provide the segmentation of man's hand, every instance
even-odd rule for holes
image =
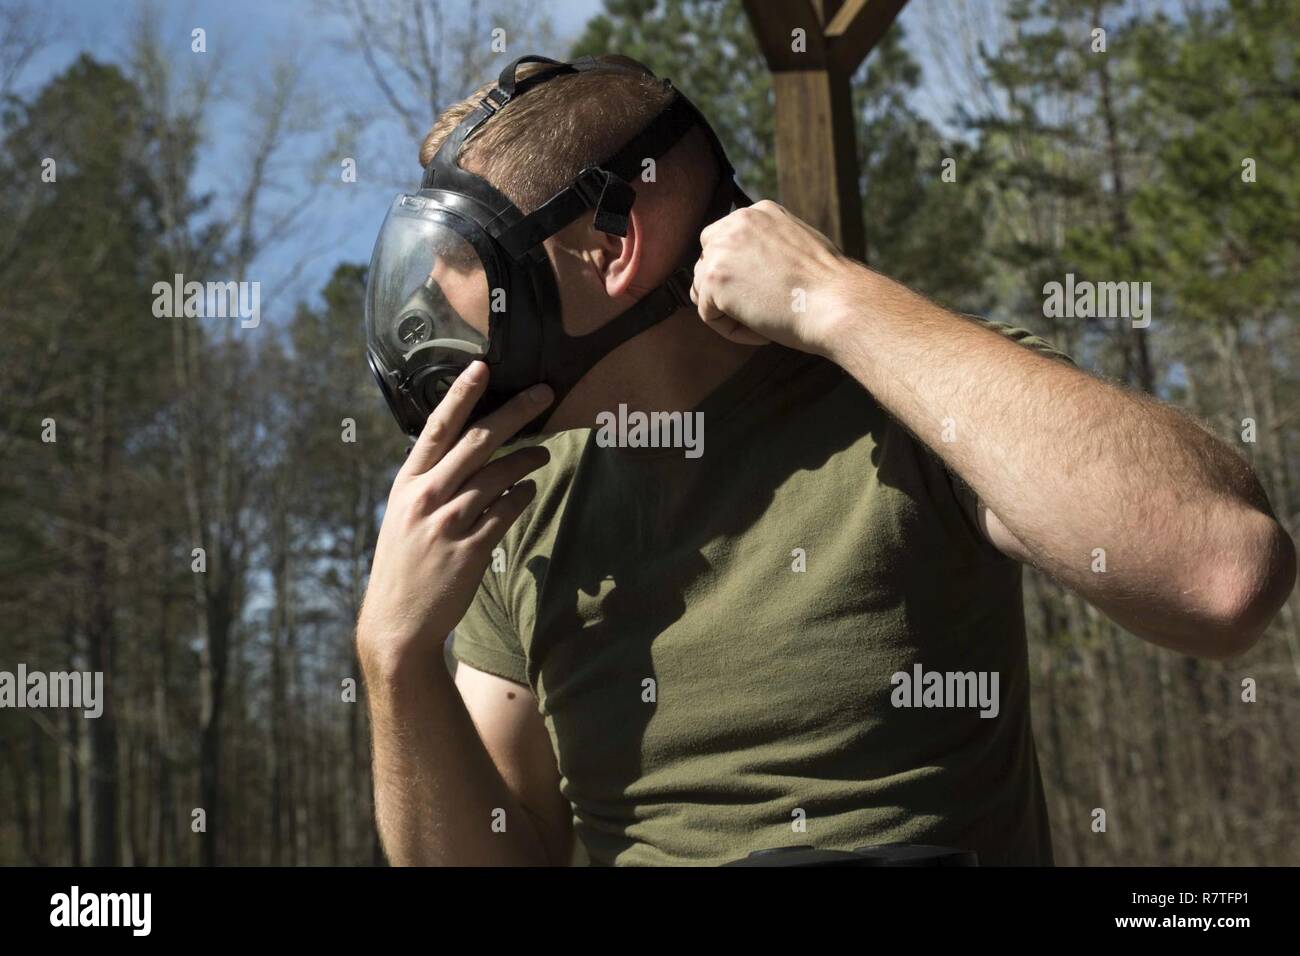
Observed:
[[[508,865],[569,862],[569,806],[561,796],[548,738],[535,708],[505,705],[516,693],[500,689],[506,682],[486,674],[464,691],[476,710],[472,715],[442,663],[442,643],[467,611],[496,546],[535,494],[535,485],[524,477],[550,460],[547,449],[535,446],[489,461],[499,447],[550,404],[554,396],[547,386],[535,386],[460,434],[487,384],[488,367],[477,361],[468,367],[430,417],[392,485],[357,633],[357,649],[368,687],[377,826],[387,855],[394,864]],[[492,829],[493,814],[503,811],[511,822],[508,833]]]
[[[378,539],[370,580],[358,626],[357,643],[363,666],[385,675],[400,667],[406,657],[434,652],[466,612],[490,559],[492,551],[535,494],[535,484],[521,479],[550,460],[547,449],[534,446],[488,462],[494,451],[551,403],[553,392],[542,384],[516,397],[461,435],[469,414],[487,386],[488,368],[480,361],[468,366],[432,414],[394,481]]]
[[[702,254],[695,267],[692,297],[703,320],[723,337],[742,344],[759,345],[774,342],[803,351],[825,355],[829,347],[829,328],[834,294],[851,265],[824,236],[774,202],[765,200],[735,211],[708,226],[700,235]]]

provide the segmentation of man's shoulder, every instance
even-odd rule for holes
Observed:
[[[591,428],[577,428],[539,436],[532,436],[514,441],[497,452],[495,457],[503,457],[521,449],[537,446],[546,448],[551,454],[550,462],[542,469],[531,476],[541,485],[544,479],[550,484],[573,474],[576,469],[590,438]]]
[[[533,500],[507,534],[508,546],[531,548],[547,535],[547,528],[562,515],[573,480],[578,471],[590,440],[591,429],[580,428],[524,439],[510,445],[505,453],[532,446],[545,447],[551,454],[549,463],[527,476],[535,483],[537,490]]]
[[[549,488],[558,489],[566,485],[570,481],[577,470],[590,441],[592,431],[587,427],[567,430],[544,436],[534,442],[546,448],[552,456],[540,477],[546,480]],[[539,493],[541,489],[541,481],[539,481]]]

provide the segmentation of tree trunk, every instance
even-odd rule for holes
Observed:
[[[1105,129],[1107,161],[1112,180],[1110,207],[1115,246],[1121,248],[1129,246],[1130,226],[1127,210],[1126,182],[1122,156],[1117,112],[1114,103],[1108,57],[1102,56],[1096,59],[1103,124]],[[1127,380],[1132,382],[1149,394],[1155,394],[1155,379],[1144,330],[1134,328],[1130,322],[1121,333],[1122,350]],[[1093,27],[1100,27],[1101,1],[1093,0]]]

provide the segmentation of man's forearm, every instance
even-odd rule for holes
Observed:
[[[1291,541],[1271,517],[1262,491],[1246,463],[1185,416],[1159,403],[1098,380],[947,311],[883,276],[853,265],[832,297],[837,316],[829,354],[966,481],[1039,566],[1148,638],[1187,652],[1221,655],[1252,641],[1288,594],[1295,574]],[[1098,570],[1097,549],[1104,549],[1104,571]]]
[[[542,865],[548,862],[544,846],[526,813],[506,785],[483,744],[438,650],[426,659],[396,663],[364,662],[373,736],[372,754],[377,824],[388,859],[396,865]],[[504,831],[492,824],[505,823]]]

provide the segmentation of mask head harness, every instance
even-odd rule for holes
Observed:
[[[518,392],[542,381],[555,389],[555,407],[588,370],[615,348],[690,303],[693,268],[701,250],[695,237],[668,280],[597,330],[581,336],[569,336],[562,327],[559,291],[542,242],[590,210],[596,230],[625,237],[636,193],[628,181],[642,172],[644,161],[661,157],[693,127],[702,130],[715,155],[720,174],[702,227],[750,201],[734,182],[734,172],[714,131],[692,103],[665,79],[659,81],[672,95],[664,109],[611,156],[580,171],[575,180],[527,216],[483,178],[459,167],[458,156],[465,144],[509,102],[539,84],[563,75],[608,70],[652,74],[630,66],[587,58],[565,63],[538,56],[524,56],[507,65],[493,87],[450,133],[426,168],[419,191],[394,199],[374,249],[367,280],[366,321],[369,366],[402,430],[414,437],[457,376],[473,359],[482,359],[491,368],[488,391],[473,412],[473,419],[488,413]],[[541,63],[545,67],[518,79],[515,72],[524,63]],[[537,419],[521,435],[536,433],[542,423]]]

